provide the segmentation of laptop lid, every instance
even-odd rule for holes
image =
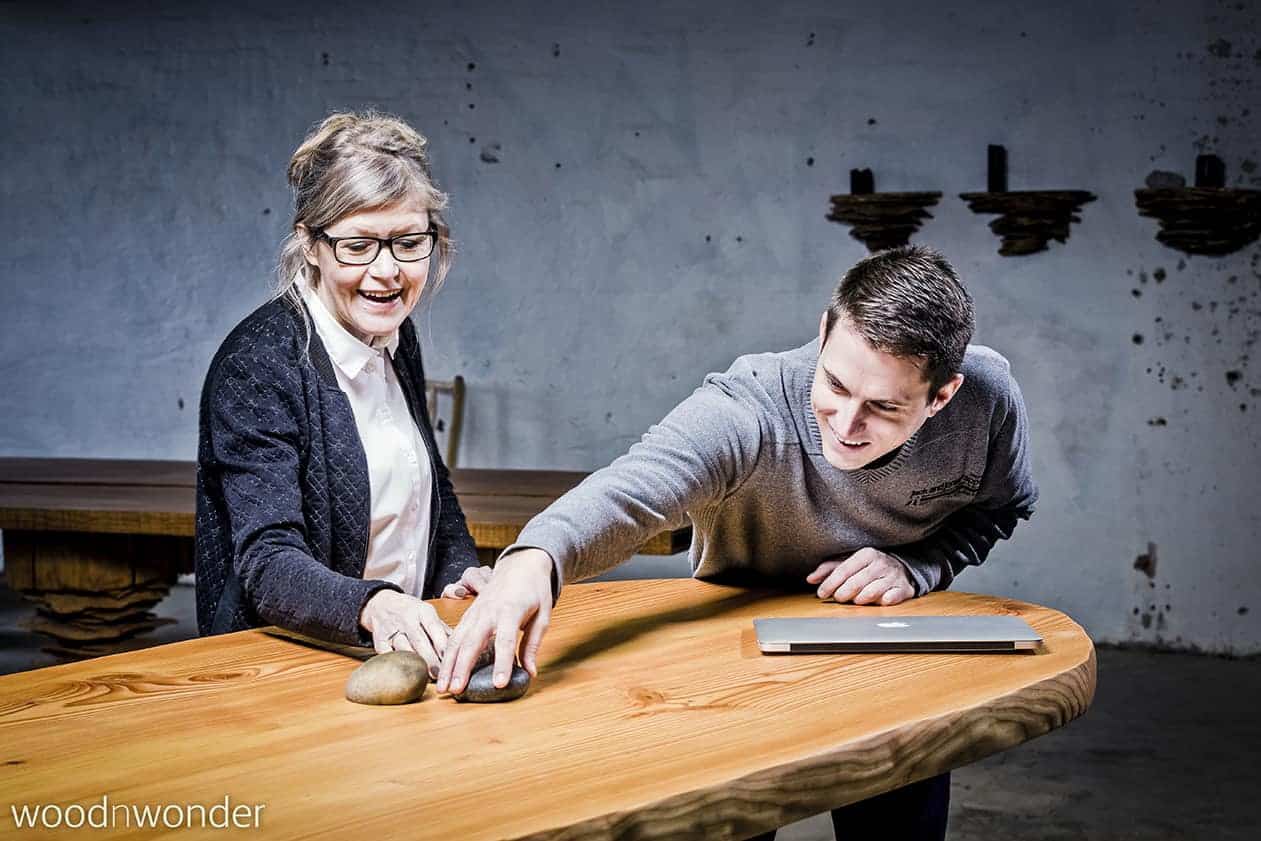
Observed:
[[[1021,617],[1007,615],[931,616],[908,615],[904,616],[881,615],[865,617],[766,618],[754,620],[759,648],[764,653],[937,652],[1004,652],[1034,650],[1043,640]]]

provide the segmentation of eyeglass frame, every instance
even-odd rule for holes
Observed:
[[[337,262],[342,265],[353,265],[358,266],[371,265],[379,256],[382,249],[388,247],[391,256],[395,261],[405,263],[414,263],[423,261],[431,257],[436,248],[438,232],[432,229],[424,231],[418,231],[401,234],[388,238],[380,238],[369,236],[357,236],[335,237],[329,236],[322,228],[312,231],[313,236],[328,243]],[[337,254],[337,243],[349,240],[373,240],[377,245],[377,250],[373,253],[372,258],[362,263],[352,263],[342,260]],[[393,245],[396,240],[418,236],[427,237],[431,243],[429,251],[424,256],[413,259],[401,259],[393,250]]]

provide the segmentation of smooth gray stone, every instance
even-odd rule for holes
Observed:
[[[352,673],[346,684],[345,697],[355,703],[374,705],[390,705],[410,703],[421,698],[429,681],[429,666],[424,658],[412,651],[392,651],[371,657]]]
[[[503,689],[496,688],[493,683],[493,664],[480,668],[473,672],[465,689],[461,692],[453,696],[457,701],[472,703],[494,703],[514,700],[524,695],[528,691],[531,679],[529,674],[524,668],[514,665],[509,682]]]

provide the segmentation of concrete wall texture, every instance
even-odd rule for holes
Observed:
[[[954,262],[978,301],[978,340],[1007,354],[1027,396],[1042,500],[1037,516],[956,585],[1064,608],[1099,638],[1241,654],[1261,651],[1258,454],[1261,378],[1250,361],[1261,324],[1261,251],[1256,244],[1225,258],[1188,257],[1155,242],[1156,222],[1136,215],[1133,192],[1153,168],[1192,174],[1197,152],[1221,155],[1234,187],[1261,183],[1261,18],[1255,2],[856,3],[794,0],[779,4],[692,1],[624,3],[298,4],[4,4],[0,11],[4,143],[0,144],[0,455],[194,458],[198,393],[210,355],[232,326],[267,297],[276,248],[292,218],[283,168],[306,129],[330,110],[376,106],[402,115],[428,135],[461,252],[446,289],[418,316],[432,376],[463,372],[471,386],[462,465],[593,469],[613,459],[711,372],[745,352],[788,348],[810,339],[833,283],[866,249],[825,217],[830,194],[847,191],[849,168],[872,167],[880,190],[940,190],[946,194],[914,241],[939,246]],[[1008,147],[1012,189],[1077,188],[1097,193],[1067,243],[1027,258],[1000,258],[987,218],[970,212],[956,194],[984,188],[986,143]]]

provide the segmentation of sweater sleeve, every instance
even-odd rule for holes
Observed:
[[[919,541],[887,550],[906,567],[918,596],[934,590],[946,589],[965,567],[981,565],[997,541],[1010,538],[1019,520],[1030,518],[1039,494],[1032,476],[1029,450],[1027,413],[1018,384],[1008,375],[1006,398],[1000,402],[989,445],[986,466],[978,493],[972,503],[949,516],[934,533]]]
[[[530,521],[503,555],[529,546],[546,550],[556,563],[556,590],[565,582],[595,576],[626,560],[655,534],[684,526],[690,511],[721,499],[733,492],[754,468],[761,441],[761,426],[754,406],[739,393],[745,386],[724,375],[710,375],[702,386],[653,427],[625,455],[593,474]]]
[[[370,642],[370,635],[359,626],[359,614],[369,598],[381,589],[400,589],[386,581],[355,578],[335,572],[317,561],[308,548],[300,478],[300,467],[306,408],[300,389],[286,387],[293,379],[252,359],[233,354],[224,358],[208,384],[211,457],[218,471],[230,521],[235,575],[240,581],[243,597],[258,616],[270,623],[335,642],[354,645]]]

